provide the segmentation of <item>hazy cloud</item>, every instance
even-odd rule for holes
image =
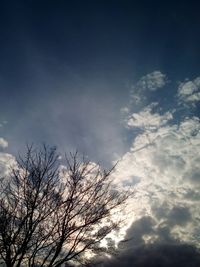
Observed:
[[[167,76],[160,71],[155,71],[153,72],[141,77],[136,83],[132,85],[131,94],[131,102],[135,104],[135,105],[140,104],[146,101],[147,99],[146,93],[147,95],[149,91],[150,92],[154,92],[164,87],[168,82]]]
[[[167,81],[167,76],[159,71],[155,71],[151,73],[150,73],[145,76],[142,77],[139,81],[137,85],[145,90],[156,91],[156,90],[161,88],[164,87]]]
[[[4,149],[5,148],[8,146],[8,143],[4,138],[0,138],[0,148]]]

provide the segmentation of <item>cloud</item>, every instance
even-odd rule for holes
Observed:
[[[3,152],[4,149],[8,147],[8,143],[4,138],[0,137],[0,176],[1,182],[3,178],[8,178],[10,174],[12,166],[16,166],[16,162],[15,157],[11,154]],[[7,123],[8,122],[4,121],[3,124]]]
[[[97,261],[99,267],[109,267],[113,266],[120,267],[132,267],[130,266],[139,267],[149,266],[152,267],[158,266],[163,267],[186,267],[191,266],[195,267],[200,265],[200,252],[195,246],[186,243],[182,243],[170,233],[171,224],[165,225],[161,224],[157,226],[157,221],[150,216],[145,216],[135,221],[134,221],[127,231],[123,241],[119,243],[118,249],[113,256],[101,258]],[[170,213],[169,219],[170,217],[175,222],[186,223],[189,219],[190,216],[187,210],[177,207]]]
[[[191,215],[190,211],[188,207],[174,206],[170,211],[168,215],[168,225],[172,226],[177,225],[183,225],[183,226],[187,224],[191,219]]]
[[[154,230],[153,227],[155,223],[152,217],[148,216],[144,216],[139,219],[133,222],[131,226],[127,229],[126,234],[124,238],[125,241],[119,243],[119,247],[124,248],[132,248],[137,247],[143,244],[145,244],[145,236],[152,235],[154,234]]]
[[[193,81],[188,80],[184,82],[181,82],[178,89],[178,94],[179,103],[191,104],[195,106],[196,103],[200,101],[200,77],[198,77],[193,80]]]
[[[145,267],[143,266],[153,267],[157,266],[162,267],[189,267],[187,266],[194,267],[199,266],[200,262],[200,255],[196,248],[192,246],[185,244],[186,245],[176,244],[171,245],[167,244],[153,244],[141,246],[134,250],[130,249],[123,252],[114,258],[108,258],[101,262],[96,266],[105,267],[109,267],[113,266],[118,267]]]
[[[154,219],[150,216],[145,216],[133,222],[131,226],[127,230],[123,241],[118,244],[118,249],[113,256],[99,259],[99,264],[96,266],[105,267],[109,267],[113,266],[120,267],[132,267],[130,266],[139,267],[148,266],[153,267],[157,266],[164,267],[184,267],[191,266],[195,267],[200,265],[200,253],[196,247],[186,243],[182,243],[171,234],[170,230],[171,224],[163,224],[157,225],[156,219]],[[169,217],[175,222],[186,223],[189,219],[190,215],[187,210],[177,207],[172,210]]]
[[[156,70],[146,75],[141,77],[133,86],[132,84],[131,97],[131,102],[135,104],[136,105],[140,104],[146,101],[147,99],[146,93],[153,93],[158,90],[159,90],[165,86],[168,82],[168,80],[167,76],[160,71]]]
[[[151,73],[150,73],[145,76],[142,77],[139,81],[137,85],[145,90],[156,91],[156,90],[161,88],[164,87],[167,81],[167,76],[159,71],[155,71]]]
[[[136,137],[129,151],[124,155],[115,172],[115,176],[119,184],[125,185],[135,177],[139,177],[138,181],[135,185],[136,192],[135,199],[132,200],[132,207],[135,219],[148,214],[157,221],[157,225],[164,223],[167,225],[171,225],[170,232],[179,239],[198,244],[200,238],[194,234],[196,228],[200,228],[200,224],[196,222],[200,219],[200,201],[191,194],[191,192],[196,193],[200,190],[199,162],[200,158],[200,120],[196,117],[186,118],[179,124],[168,125],[162,122],[163,115],[156,114],[156,127],[149,127],[149,123],[138,125],[142,127],[143,132]],[[138,208],[138,203],[140,203],[140,212],[135,212]],[[190,192],[190,198],[186,197]],[[160,215],[157,214],[160,209]]]
[[[183,108],[181,115],[178,111],[178,106],[175,106],[173,100],[177,94],[184,99],[189,96],[196,94],[199,89],[200,79],[196,78],[193,82],[185,83],[180,85],[168,101],[168,108],[164,111],[159,101],[145,105],[136,112],[132,112],[130,107],[126,112],[126,117],[125,122],[126,126],[133,134],[132,140],[129,150],[123,155],[116,168],[114,175],[118,186],[124,187],[132,185],[135,189],[135,194],[133,199],[129,201],[127,221],[127,227],[131,226],[124,237],[132,240],[132,245],[137,246],[148,246],[152,244],[175,244],[173,243],[188,244],[199,247],[200,239],[199,233],[200,229],[200,169],[199,165],[200,159],[200,120],[194,110],[188,114]]]
[[[7,147],[8,146],[8,142],[3,138],[0,138],[0,148],[3,149]]]
[[[152,106],[156,105],[154,104],[149,106],[145,107],[142,111],[138,113],[134,113],[128,118],[127,123],[128,127],[136,127],[147,130],[147,129],[152,130],[154,130],[161,126],[165,125],[167,122],[173,118],[173,116],[171,112],[166,112],[165,114],[161,115],[157,113],[152,113]]]
[[[0,178],[8,178],[10,174],[11,170],[11,166],[12,167],[16,165],[16,161],[14,156],[10,154],[6,153],[0,152]]]

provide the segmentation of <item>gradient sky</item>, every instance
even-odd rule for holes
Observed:
[[[127,226],[124,230],[125,238],[133,240],[120,248],[120,258],[118,263],[106,263],[117,266],[122,266],[120,262],[127,260],[126,266],[141,266],[151,258],[156,257],[161,261],[162,266],[180,266],[172,261],[166,265],[172,250],[181,258],[181,253],[188,256],[192,266],[197,266],[195,260],[200,262],[195,249],[199,248],[200,238],[200,123],[199,119],[200,109],[200,3],[196,1],[130,1],[126,0],[64,1],[39,0],[13,1],[3,0],[0,4],[0,158],[0,170],[2,174],[6,172],[8,163],[14,160],[13,155],[24,149],[26,143],[56,145],[61,153],[76,149],[85,154],[92,160],[109,167],[117,160],[120,161],[114,174],[118,187],[135,186],[137,194],[130,202],[132,212],[127,220]],[[145,260],[139,263],[137,255]]]

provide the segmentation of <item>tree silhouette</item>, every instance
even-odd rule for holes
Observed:
[[[1,187],[0,198],[0,255],[2,260],[7,267],[34,266],[57,267],[75,261],[79,262],[83,265],[86,253],[97,253],[100,241],[119,225],[120,221],[113,217],[113,212],[118,212],[129,196],[128,192],[120,193],[112,188],[111,183],[111,170],[105,171],[95,164],[80,158],[76,152],[65,159],[65,165],[61,166],[59,158],[55,148],[50,148],[44,146],[39,149],[31,147],[27,147],[26,156],[17,158],[17,166],[12,168],[11,177],[4,182]]]

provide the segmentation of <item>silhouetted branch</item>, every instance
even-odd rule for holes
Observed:
[[[120,192],[112,190],[111,175],[112,169],[108,171],[102,171],[99,166],[83,159],[81,161],[77,152],[66,158],[66,166],[61,167],[55,148],[49,148],[44,145],[39,151],[32,146],[27,146],[27,151],[24,157],[20,156],[17,163],[17,167],[13,168],[10,180],[4,187],[1,187],[0,208],[0,255],[7,267],[13,266],[18,267],[25,265],[30,267],[35,266],[56,267],[60,266],[64,263],[71,261],[80,260],[79,256],[86,252],[94,252],[98,250],[97,244],[119,225],[120,221],[112,218],[113,211],[119,209],[129,196],[129,192]]]

